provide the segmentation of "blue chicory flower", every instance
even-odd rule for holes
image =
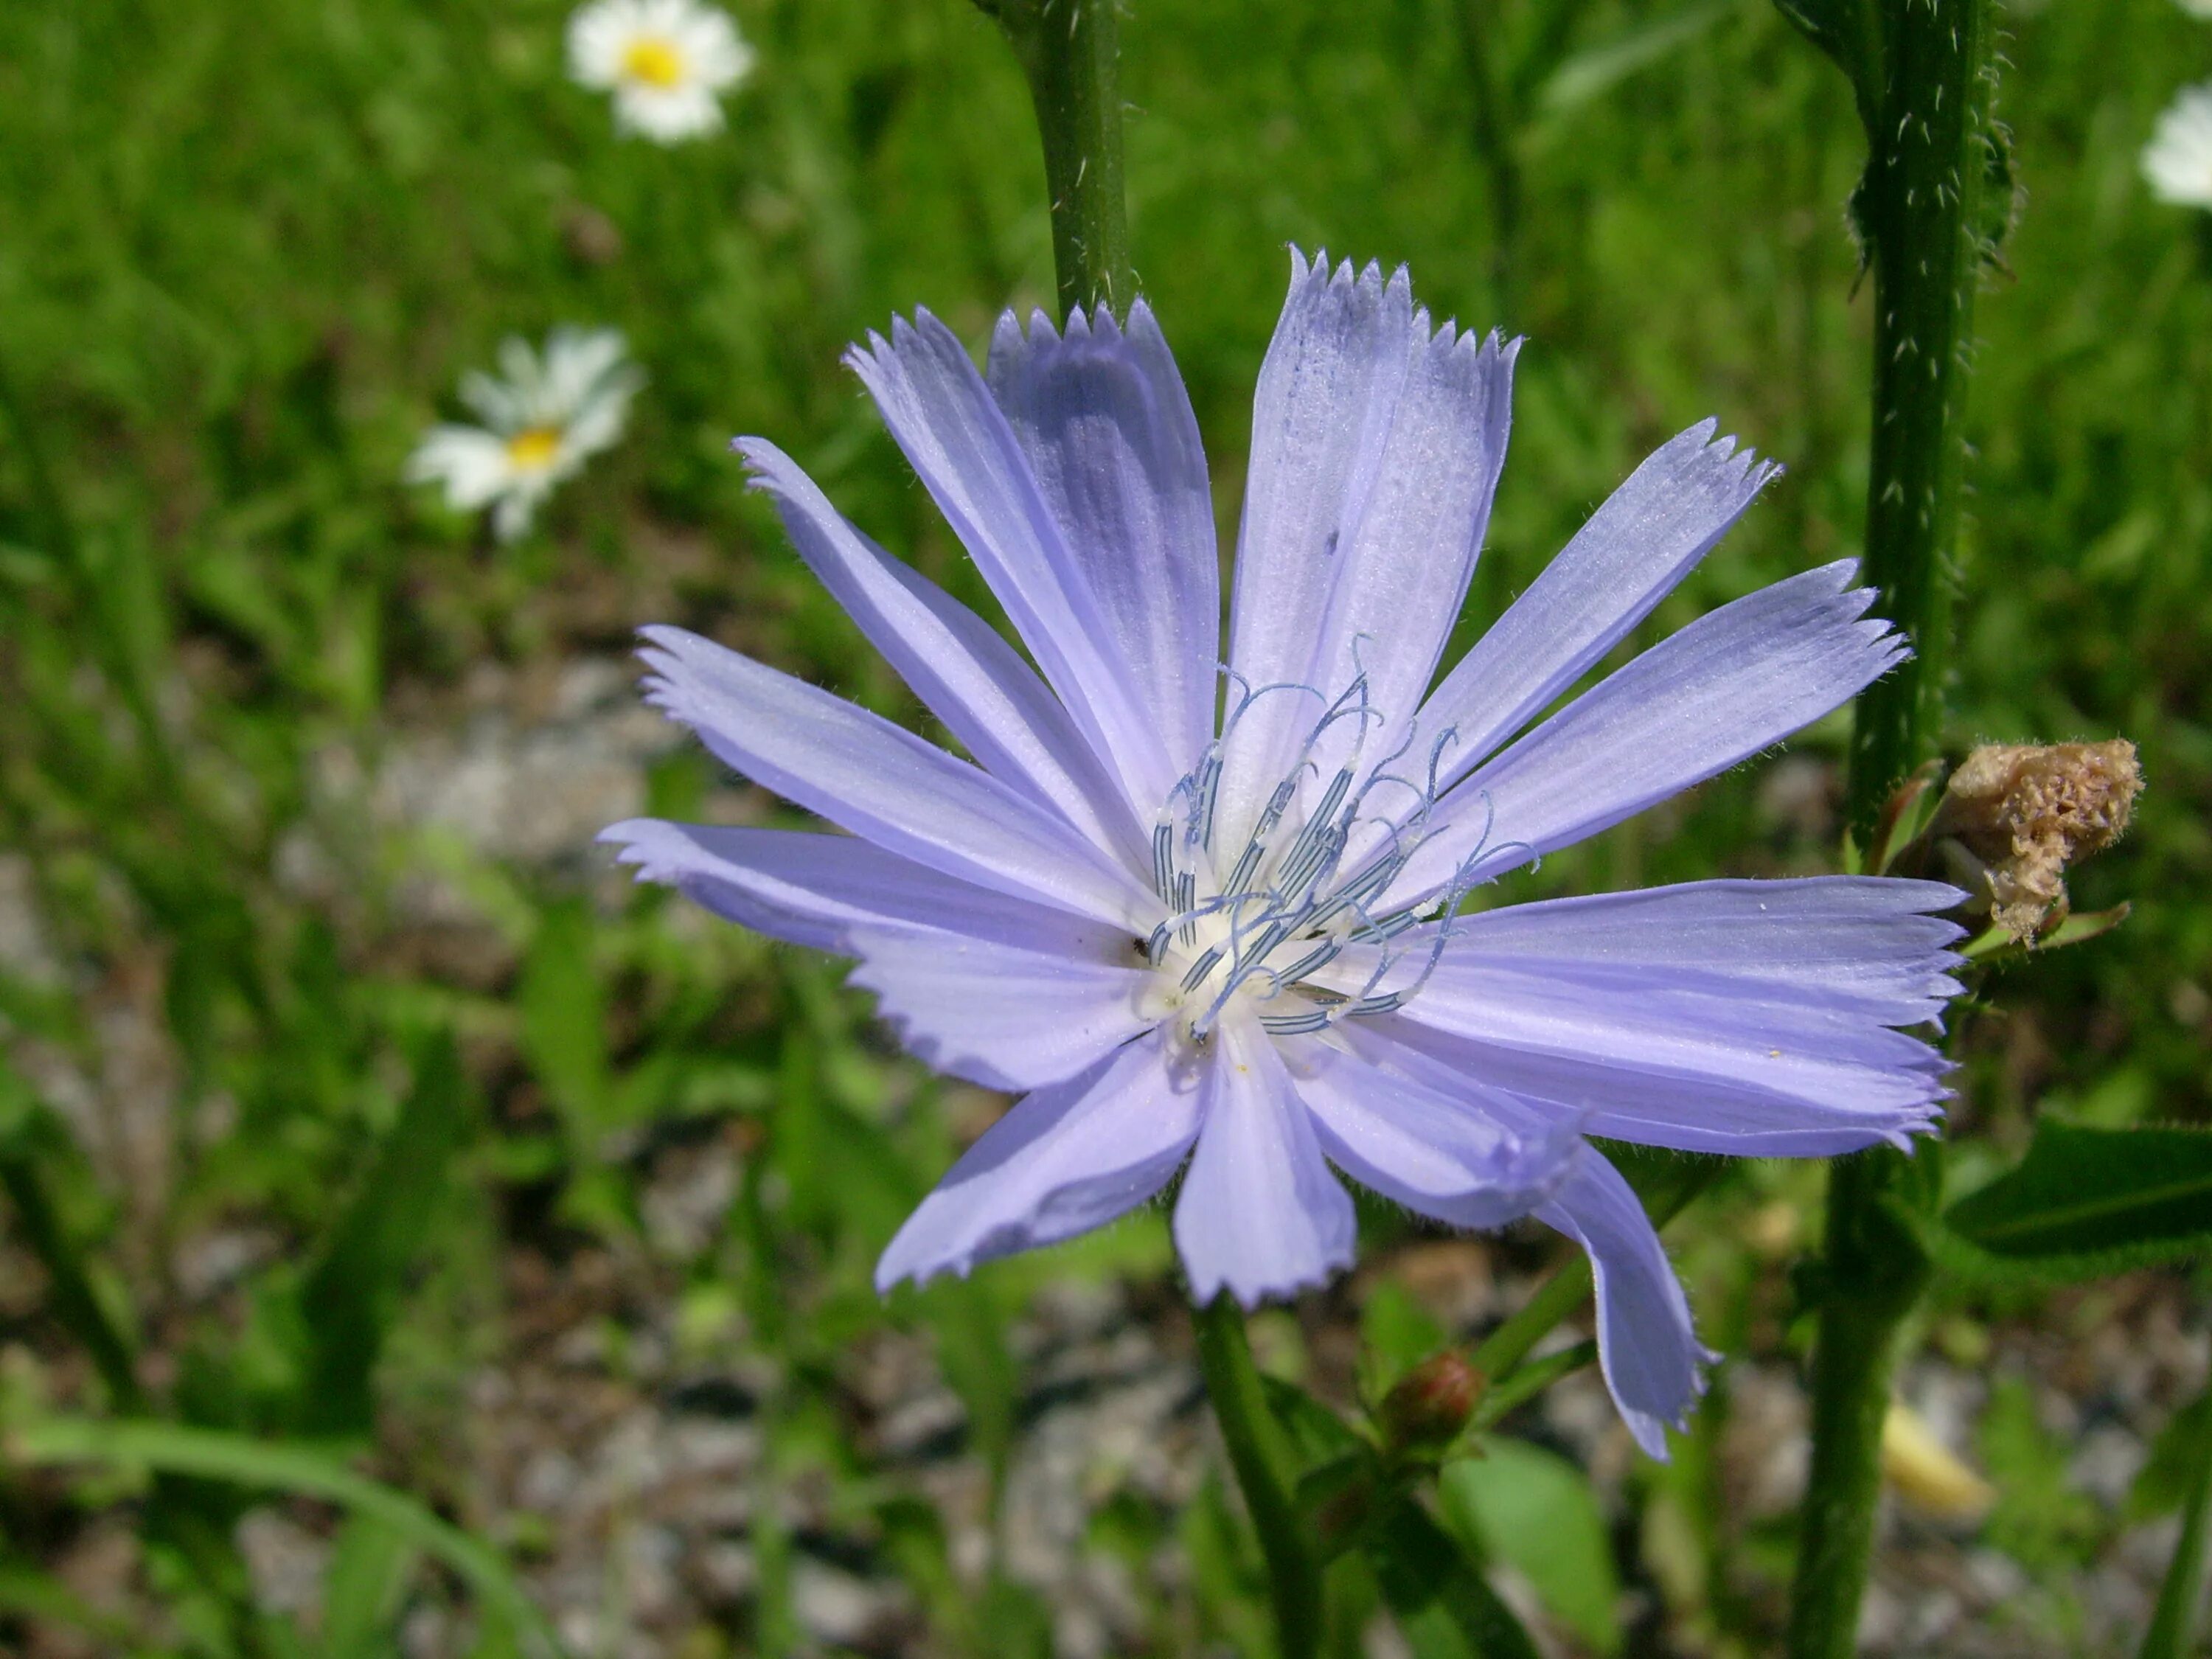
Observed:
[[[1700,423],[1652,454],[1433,690],[1440,655],[1465,598],[1505,451],[1516,343],[1432,326],[1407,279],[1293,255],[1291,292],[1260,377],[1224,674],[1209,477],[1186,391],[1152,312],[999,321],[986,375],[927,312],[848,356],[908,459],[981,570],[1036,667],[981,618],[857,531],[785,454],[758,438],[737,445],[810,568],[971,757],[964,760],[837,697],[676,628],[647,629],[648,695],[727,764],[849,835],[629,821],[605,832],[647,878],[764,934],[848,957],[908,1048],[937,1069],[1022,1097],[960,1159],[890,1243],[876,1274],[884,1290],[1091,1230],[1154,1197],[1182,1170],[1172,1230],[1194,1297],[1255,1303],[1322,1281],[1352,1260],[1355,1212],[1338,1173],[1449,1226],[1490,1229],[1531,1213],[1583,1243],[1594,1262],[1603,1374],[1638,1442],[1656,1456],[1701,1388],[1705,1352],[1664,1250],[1628,1185],[1584,1134],[1709,1153],[1820,1157],[1911,1138],[1940,1116],[1945,1061],[1913,1035],[1955,992],[1952,888],[1884,878],[1725,880],[1468,911],[1471,891],[1733,766],[1845,702],[1905,654],[1844,560],[1781,581],[1704,616],[1532,726],[1711,550],[1776,471]]]

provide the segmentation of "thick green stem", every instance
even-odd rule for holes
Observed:
[[[1875,273],[1874,400],[1865,573],[1880,594],[1874,608],[1908,635],[1915,654],[1859,698],[1847,792],[1850,826],[1863,842],[1893,790],[1937,744],[1949,633],[1973,305],[1985,252],[1983,198],[1991,165],[1990,0],[1863,0],[1860,19],[1879,27],[1879,68],[1858,55],[1874,78],[1855,76],[1869,120],[1869,161],[1856,206]],[[1929,1270],[1905,1210],[1934,1201],[1935,1147],[1911,1162],[1887,1148],[1838,1161],[1831,1169],[1820,1318],[1813,1365],[1813,1447],[1789,1635],[1790,1659],[1849,1659],[1869,1566],[1884,1420],[1902,1331]]]
[[[1789,1632],[1790,1659],[1848,1659],[1854,1653],[1860,1606],[1869,1570],[1880,1476],[1880,1450],[1902,1328],[1927,1279],[1929,1264],[1899,1206],[1911,1202],[1903,1155],[1886,1148],[1841,1158],[1832,1164],[1822,1267],[1823,1299],[1813,1367],[1812,1449]]]
[[[1850,760],[1849,810],[1854,831],[1864,835],[1893,789],[1934,750],[1940,735],[1942,683],[1948,652],[1973,306],[1986,250],[1982,205],[1990,170],[1991,67],[1988,0],[1881,0],[1887,88],[1858,204],[1875,276],[1874,406],[1864,574],[1879,592],[1874,613],[1891,620],[1910,638],[1914,654],[1859,698]]]
[[[2182,1529],[2137,1659],[2183,1659],[2195,1650],[2194,1639],[2208,1563],[2208,1533],[2212,1531],[2212,1396],[2197,1408],[2207,1413],[2189,1449],[2195,1461],[2183,1502]]]
[[[1225,1293],[1197,1312],[1196,1325],[1200,1367],[1229,1457],[1258,1536],[1268,1572],[1283,1659],[1307,1659],[1317,1651],[1323,1625],[1322,1568],[1314,1537],[1296,1503],[1297,1463],[1287,1436],[1268,1404],[1249,1347],[1242,1312]]]
[[[1119,88],[1117,21],[1115,0],[977,0],[1004,27],[1028,78],[1042,143],[1059,299],[1063,315],[1077,308],[1104,307],[1124,315],[1136,291],[1128,249],[1123,176],[1121,106]]]

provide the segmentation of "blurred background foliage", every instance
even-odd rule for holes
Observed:
[[[49,1652],[496,1652],[533,1638],[437,1516],[532,1565],[562,1559],[559,1519],[493,1489],[469,1434],[495,1377],[572,1327],[592,1342],[590,1373],[749,1425],[735,1586],[667,1617],[532,1581],[579,1652],[1085,1650],[1006,1547],[999,1495],[1048,1402],[1030,1372],[1041,1307],[1102,1294],[1172,1357],[1188,1340],[1158,1217],[882,1308],[866,1283],[874,1252],[994,1104],[899,1060],[830,965],[771,948],[620,880],[588,835],[634,811],[763,820],[781,811],[629,709],[629,631],[680,621],[911,720],[920,711],[805,573],[726,451],[733,433],[774,437],[868,531],[975,605],[990,601],[836,357],[895,312],[927,304],[978,347],[1000,307],[1050,302],[1050,247],[1028,98],[1002,42],[961,0],[740,0],[761,62],[717,139],[669,151],[614,137],[605,104],[564,79],[560,4],[19,0],[0,10],[0,1154],[11,1196],[0,1269],[0,1399],[10,1416],[140,1413],[367,1469],[411,1508],[375,1511],[301,1474],[210,1466],[228,1439],[109,1448],[100,1475],[49,1471],[25,1441],[0,1473],[0,1638]],[[1854,550],[1863,512],[1868,315],[1841,210],[1862,151],[1844,82],[1753,0],[1134,1],[1122,23],[1135,261],[1192,388],[1229,544],[1253,386],[1295,244],[1408,265],[1434,312],[1524,334],[1511,458],[1464,629],[1492,616],[1651,446],[1709,414],[1791,470],[1644,630],[1646,640],[1757,584]],[[1959,1182],[1984,1179],[2045,1111],[2102,1126],[2212,1116],[2212,238],[2142,189],[2135,156],[2173,88],[2212,69],[2212,30],[2160,0],[2035,0],[2004,15],[2021,213],[1982,309],[1953,741],[2134,738],[2150,783],[2130,840],[2075,881],[2078,909],[2135,900],[2119,934],[2006,969],[1960,1023]],[[1727,1375],[1674,1462],[1601,1479],[1531,1445],[1445,1491],[1448,1522],[1516,1562],[1570,1650],[1754,1653],[1772,1639],[1790,1529],[1736,1515],[1721,1467]],[[398,481],[408,450],[501,337],[565,322],[621,327],[651,379],[626,436],[513,549]],[[1835,723],[1522,879],[1517,892],[1833,868],[1840,729]],[[2065,1436],[2014,1376],[1980,1410],[1978,1453],[1999,1490],[1986,1544],[2033,1577],[1989,1629],[2094,1651],[2096,1569],[2142,1516],[2081,1491]],[[1124,1650],[1258,1650],[1266,1634],[1250,1545],[1212,1474],[1183,1505],[1088,1488],[1081,1553],[1125,1565]],[[1802,1351],[1779,1263],[1804,1240],[1814,1170],[1742,1170],[1672,1235],[1715,1346],[1771,1359]],[[1390,1280],[1419,1236],[1376,1212],[1368,1275],[1262,1330],[1271,1364],[1345,1391],[1344,1332],[1410,1358],[1457,1330]],[[2171,1276],[2063,1297],[1954,1292],[1930,1319],[1933,1350],[1972,1373],[2014,1327],[2063,1356],[2143,1307],[2203,1309]],[[885,1456],[872,1354],[908,1337],[984,1497],[963,1520]],[[273,1506],[322,1552],[307,1601],[288,1607],[240,1523]],[[805,1586],[822,1563],[893,1595],[889,1626],[837,1627]],[[723,1171],[678,1223],[661,1213],[669,1168]],[[1500,1280],[1546,1258],[1517,1237],[1492,1252]]]

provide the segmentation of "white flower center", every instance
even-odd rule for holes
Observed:
[[[1317,696],[1307,686],[1272,687],[1243,693],[1199,765],[1180,782],[1154,822],[1153,884],[1169,913],[1144,945],[1155,971],[1154,1008],[1192,1045],[1203,1045],[1224,1016],[1246,1009],[1274,1035],[1322,1031],[1344,1018],[1390,1012],[1418,994],[1439,958],[1475,860],[1497,849],[1486,842],[1464,861],[1443,894],[1412,908],[1380,908],[1425,835],[1440,790],[1437,775],[1455,734],[1447,729],[1432,742],[1420,779],[1395,769],[1415,747],[1415,732],[1370,769],[1360,759],[1369,730],[1384,721],[1367,703],[1364,674],[1321,714],[1239,848],[1216,847],[1217,807],[1224,745],[1257,696],[1271,693]],[[1317,795],[1301,787],[1320,775],[1314,756],[1325,734],[1346,721],[1357,722],[1349,752]],[[1353,992],[1314,983],[1313,977],[1348,951],[1357,951],[1365,970]],[[1408,948],[1398,941],[1415,923],[1441,915],[1448,921]],[[1346,858],[1355,840],[1367,850]]]

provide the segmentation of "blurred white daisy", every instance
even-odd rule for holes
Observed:
[[[2164,202],[2212,209],[2212,82],[2184,88],[2160,118],[2152,139],[2145,147],[2141,160],[2142,169],[2154,194]]]
[[[2176,0],[2176,3],[2185,14],[2203,21],[2212,21],[2212,0]]]
[[[409,482],[441,483],[448,506],[462,512],[492,507],[494,531],[504,541],[519,537],[556,485],[577,471],[587,458],[612,446],[620,435],[630,399],[644,381],[640,369],[627,361],[625,341],[618,331],[560,327],[549,335],[542,356],[520,337],[508,337],[499,350],[500,378],[473,370],[463,378],[459,395],[483,425],[439,424],[428,433],[406,465]]]
[[[713,131],[723,120],[718,95],[743,79],[755,58],[726,12],[696,0],[595,0],[573,14],[567,34],[571,76],[585,87],[613,92],[617,126],[666,144]]]

